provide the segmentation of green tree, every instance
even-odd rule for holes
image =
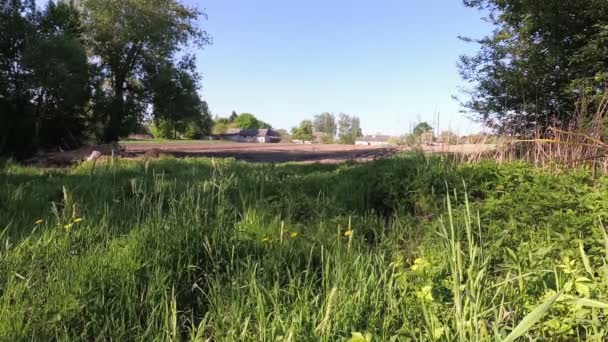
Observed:
[[[426,122],[421,122],[415,126],[413,130],[413,134],[416,136],[420,136],[425,133],[430,132],[433,130],[432,126]]]
[[[313,127],[315,131],[323,133],[323,143],[333,143],[335,135],[337,134],[337,126],[335,117],[332,113],[325,112],[324,113],[314,116]]]
[[[471,86],[464,91],[463,106],[470,111],[477,120],[501,133],[524,136],[532,135],[552,125],[567,126],[576,123],[577,117],[576,103],[581,96],[595,96],[606,91],[608,63],[608,2],[593,0],[464,0],[464,5],[488,12],[488,21],[496,27],[491,35],[476,40],[465,37],[465,41],[479,43],[480,51],[473,56],[462,56],[459,63],[461,75]],[[590,108],[589,112],[595,112],[594,108]]]
[[[190,119],[186,124],[185,132],[184,133],[184,137],[188,139],[201,139],[205,137],[210,135],[212,130],[213,122],[210,115],[207,103],[203,101],[201,105],[201,111],[200,115]]]
[[[133,125],[142,119],[147,106],[147,99],[159,96],[158,89],[165,89],[157,83],[172,77],[184,79],[184,64],[189,64],[192,58],[186,55],[181,65],[174,65],[177,55],[183,48],[192,44],[201,46],[209,42],[208,36],[196,26],[196,22],[201,13],[183,5],[176,0],[83,0],[87,37],[93,57],[99,61],[99,71],[106,87],[103,92],[110,97],[104,103],[106,107],[98,108],[102,113],[98,116],[102,120],[103,130],[101,141],[115,141],[121,136],[128,134]],[[159,119],[167,120],[168,112],[161,108],[154,113],[164,113]],[[173,89],[186,89],[191,85],[180,85]],[[155,107],[161,102],[152,100]],[[185,82],[192,82],[192,76]],[[191,111],[199,109],[192,106]],[[151,82],[154,86],[146,87]]]
[[[338,136],[340,144],[354,144],[358,137],[362,136],[362,131],[360,125],[360,119],[355,116],[350,116],[344,113],[340,113],[338,121]]]
[[[418,144],[422,144],[424,142],[432,142],[434,137],[433,133],[433,129],[431,125],[426,122],[420,122],[414,127],[410,140],[417,140]]]
[[[292,128],[292,138],[296,140],[308,141],[312,141],[314,140],[313,129],[313,124],[311,120],[305,120],[300,123],[298,127],[296,127]]]
[[[216,116],[213,120],[212,123],[212,134],[218,135],[219,134],[224,134],[231,128],[238,128],[235,123],[230,120],[229,118],[219,117]]]
[[[260,123],[256,117],[252,114],[248,113],[241,113],[234,121],[234,122],[238,128],[245,129],[255,129],[259,128],[260,124]]]
[[[236,112],[236,111],[233,110],[229,118],[230,122],[234,122],[237,119],[238,115]]]
[[[144,85],[150,90],[153,107],[152,113],[156,123],[163,121],[173,127],[174,131],[173,138],[189,132],[190,140],[208,134],[210,130],[209,125],[205,124],[211,120],[208,109],[207,104],[201,100],[198,94],[198,77],[195,71],[195,66],[193,58],[183,61],[176,66],[168,64],[151,75]]]
[[[0,2],[0,113],[0,154],[8,154],[18,157],[24,157],[41,147],[60,146],[66,148],[77,147],[85,137],[86,127],[85,115],[90,93],[87,56],[82,42],[79,14],[72,4],[62,1],[57,3],[49,2],[42,13],[37,10],[33,1],[10,0]]]

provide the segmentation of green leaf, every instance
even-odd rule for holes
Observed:
[[[518,338],[525,334],[530,328],[542,319],[545,314],[553,304],[562,294],[563,290],[551,297],[527,315],[515,328],[502,342],[510,342],[514,341]]]
[[[579,294],[580,294],[585,297],[589,297],[590,295],[590,290],[588,286],[583,283],[576,282],[575,284],[575,288]]]
[[[603,309],[608,309],[608,303],[601,302],[596,300],[593,300],[585,298],[571,298],[563,301],[570,304],[579,305],[585,307],[589,307]]]
[[[585,270],[593,277],[594,275],[594,273],[590,265],[590,263],[589,259],[584,250],[584,248],[582,242],[579,241],[579,249]]]

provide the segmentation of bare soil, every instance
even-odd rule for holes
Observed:
[[[151,151],[155,154],[164,154],[179,157],[218,157],[223,158],[232,157],[238,160],[253,162],[283,162],[338,163],[350,160],[369,161],[392,156],[400,152],[400,148],[392,147],[358,146],[348,145],[309,145],[281,143],[277,144],[237,143],[228,142],[224,143],[191,142],[185,143],[149,143],[131,143],[123,145],[124,150],[122,154],[126,157],[135,157],[144,156]]]
[[[139,157],[154,158],[164,155],[169,155],[177,157],[207,157],[230,158],[251,162],[286,162],[334,164],[349,161],[371,161],[389,157],[408,150],[407,148],[392,146],[325,145],[307,145],[287,143],[271,144],[192,141],[160,142],[144,141],[140,142],[130,142],[119,145],[109,145],[85,146],[79,149],[70,151],[41,152],[25,163],[42,167],[53,166],[69,166],[84,160],[95,150],[102,152],[104,158],[112,155],[127,158],[135,158]],[[473,154],[486,152],[495,149],[495,145],[459,145],[455,146],[441,145],[421,146],[424,151],[430,153],[452,153]]]

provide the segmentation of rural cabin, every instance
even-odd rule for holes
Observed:
[[[233,129],[228,129],[226,133],[218,135],[219,138],[223,140],[227,140],[235,142],[246,142],[269,143],[273,143],[281,141],[280,135],[276,132],[270,129],[239,129],[231,128]]]
[[[391,136],[385,135],[369,135],[367,136],[361,137],[356,139],[355,144],[355,145],[376,146],[385,146],[390,145],[390,140]]]

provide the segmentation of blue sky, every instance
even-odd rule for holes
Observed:
[[[197,53],[200,73],[204,76],[202,93],[214,115],[227,115],[232,111],[253,113],[278,128],[290,128],[302,120],[321,112],[343,112],[360,116],[364,133],[403,134],[419,119],[433,121],[434,112],[439,112],[440,126],[454,128],[464,133],[479,128],[459,113],[459,105],[451,98],[462,84],[456,64],[459,54],[475,52],[476,46],[459,41],[458,34],[479,37],[490,32],[491,28],[479,18],[484,15],[474,9],[465,8],[460,0],[315,0],[301,1],[257,0],[215,0],[201,1],[187,0],[207,13],[209,19],[200,23],[213,37],[214,44]]]
[[[458,41],[458,35],[480,37],[490,32],[491,27],[480,19],[484,14],[463,6],[460,0],[213,0],[181,0],[204,11],[209,20],[201,20],[201,25],[213,38],[213,44],[197,52],[198,70],[203,77],[202,95],[214,115],[226,116],[233,110],[252,113],[277,128],[290,128],[320,112],[346,113],[360,116],[364,133],[404,134],[419,120],[436,123],[434,112],[439,112],[439,126],[444,129],[451,128],[463,134],[481,129],[459,113],[459,104],[451,98],[462,84],[456,65],[459,54],[475,52],[477,46]],[[40,4],[47,0],[36,0]]]

